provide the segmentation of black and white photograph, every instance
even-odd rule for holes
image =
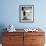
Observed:
[[[30,22],[34,22],[34,5],[20,5],[19,8],[19,16],[20,22],[27,22],[25,23]]]

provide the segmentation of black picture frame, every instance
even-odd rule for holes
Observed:
[[[19,21],[22,23],[33,23],[34,21],[34,5],[19,5]]]

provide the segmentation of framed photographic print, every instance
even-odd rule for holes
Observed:
[[[24,22],[25,23],[30,22],[34,22],[34,5],[20,5],[19,8],[19,18],[20,22]]]

